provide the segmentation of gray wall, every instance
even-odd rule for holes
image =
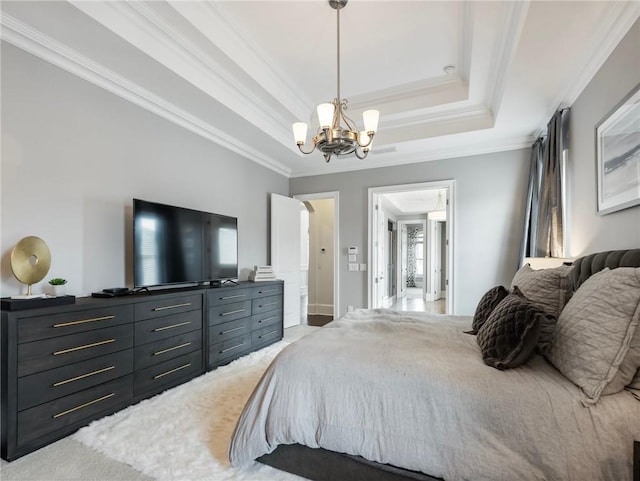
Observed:
[[[455,314],[473,314],[478,300],[487,289],[499,284],[508,284],[517,268],[529,163],[529,149],[519,150],[376,169],[291,179],[290,186],[292,195],[339,190],[340,194],[340,266],[340,313],[346,312],[348,305],[367,307],[367,272],[348,272],[344,249],[352,244],[360,247],[359,259],[367,259],[368,188],[381,186],[452,179],[456,180],[455,216]]]
[[[640,205],[603,216],[597,215],[596,165],[595,152],[595,125],[623,98],[640,82],[640,19],[632,27],[572,106],[570,120],[570,145],[568,173],[570,181],[569,190],[569,245],[570,255],[574,257],[604,250],[632,248],[640,248]]]
[[[132,282],[131,241],[131,210],[134,197],[239,217],[239,265],[244,279],[254,264],[263,265],[268,261],[268,192],[289,194],[288,179],[237,155],[10,45],[2,44],[2,123],[1,214],[2,296],[25,292],[10,272],[10,252],[18,240],[29,235],[36,235],[48,242],[52,255],[52,267],[45,280],[55,276],[69,279],[68,293],[84,296],[92,291]],[[41,293],[43,283],[34,289]]]

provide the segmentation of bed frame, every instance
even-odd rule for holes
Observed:
[[[261,456],[257,461],[287,472],[295,474],[314,481],[444,481],[440,478],[436,478],[425,474],[367,460],[359,456],[354,456],[330,451],[320,448],[311,448],[298,444],[280,445],[271,453]],[[573,263],[574,268],[570,273],[571,292],[575,292],[588,277],[605,268],[630,267],[640,267],[640,249],[609,251],[589,255],[576,259]],[[635,452],[633,462],[634,481],[640,481],[640,456]],[[636,444],[635,449],[640,451]]]

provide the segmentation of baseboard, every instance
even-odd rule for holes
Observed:
[[[308,304],[308,314],[312,315],[316,315],[333,316],[334,312],[334,306],[325,304]]]

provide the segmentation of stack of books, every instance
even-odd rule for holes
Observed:
[[[250,273],[249,277],[249,281],[257,282],[262,281],[269,281],[276,280],[273,270],[271,266],[254,266],[254,270]]]

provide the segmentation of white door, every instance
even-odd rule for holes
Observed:
[[[271,193],[271,263],[277,278],[284,280],[284,328],[301,324],[301,243],[300,239],[301,227],[301,212],[304,206],[299,200]]]
[[[406,295],[407,282],[408,268],[408,260],[407,251],[408,239],[407,228],[406,224],[401,224],[401,234],[400,251],[399,256],[401,267],[400,283],[399,292],[399,297],[405,297]]]
[[[433,239],[435,252],[433,261],[434,269],[434,300],[439,300],[442,296],[442,284],[441,280],[442,272],[442,241],[441,243],[442,235],[442,222],[434,222],[435,226],[435,234]]]
[[[374,273],[373,298],[373,308],[384,306],[384,300],[386,293],[386,256],[385,251],[386,229],[386,218],[379,198],[378,203],[375,208],[374,213],[374,251],[372,256]]]

